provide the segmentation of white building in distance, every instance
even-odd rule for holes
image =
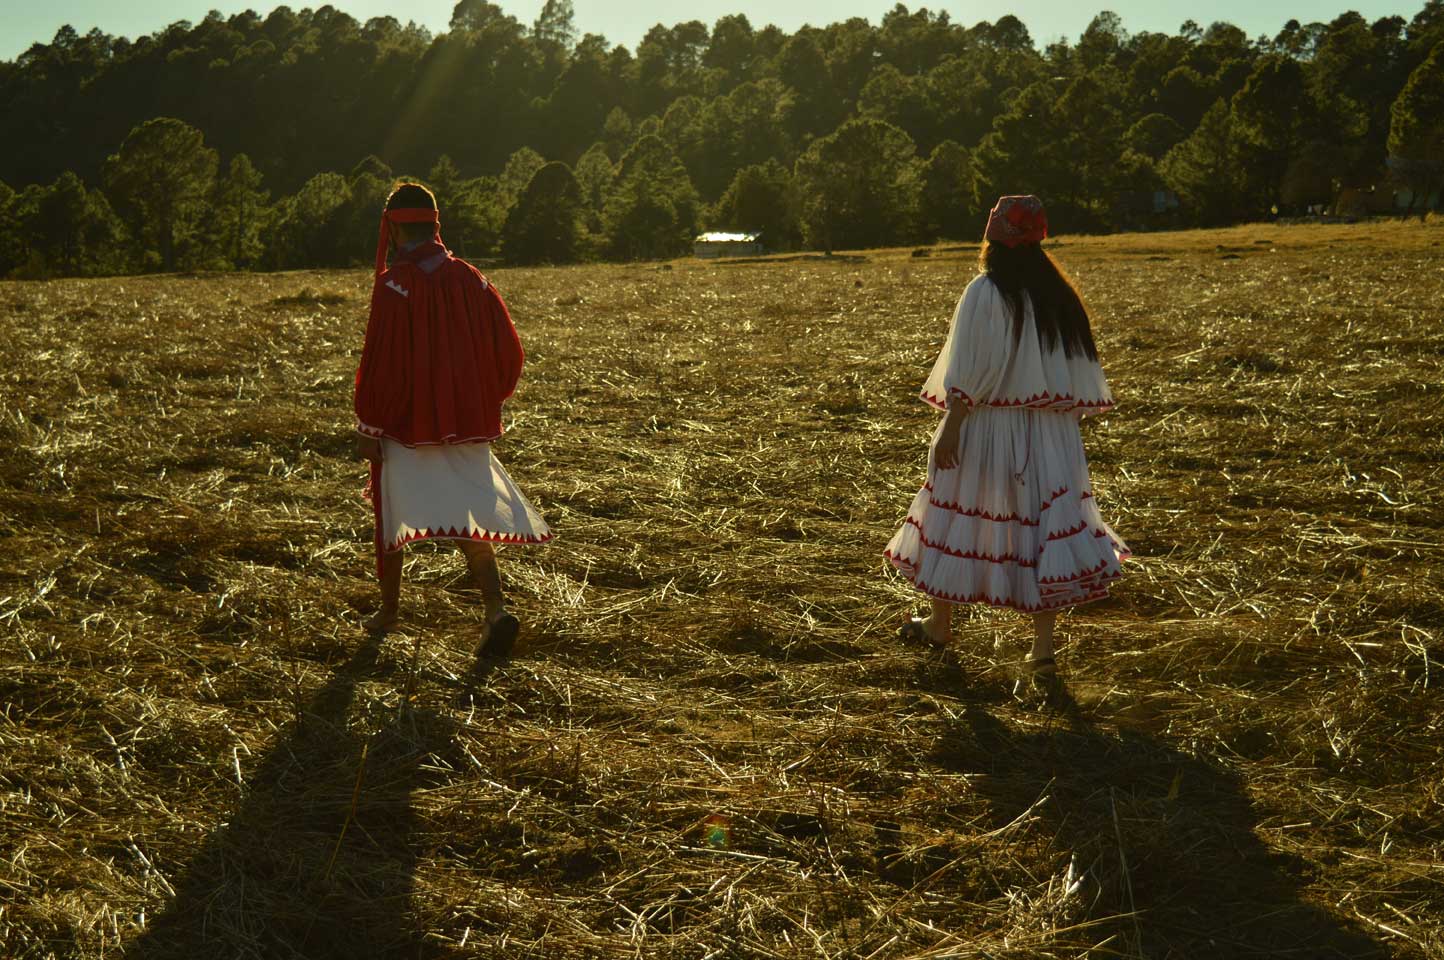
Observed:
[[[760,233],[709,232],[697,236],[694,241],[694,256],[701,258],[711,258],[760,255],[765,252]]]

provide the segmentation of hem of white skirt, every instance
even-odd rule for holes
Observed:
[[[407,545],[425,540],[462,540],[497,543],[507,545],[539,545],[547,543],[554,539],[555,534],[550,531],[543,535],[498,533],[487,531],[462,532],[453,527],[447,530],[420,530],[389,542],[383,548],[384,553],[393,553],[401,550]]]
[[[932,598],[955,604],[982,603],[995,608],[1010,609],[1025,613],[1034,613],[1060,609],[1078,605],[1107,597],[1109,593],[1109,585],[1121,577],[1121,570],[1112,576],[1102,579],[1097,589],[1082,595],[1065,594],[1052,599],[1041,599],[1039,604],[1030,604],[1007,597],[995,597],[986,593],[971,595],[955,594],[930,586],[918,578],[912,564],[888,551],[884,551],[884,555],[903,577],[917,589]],[[1096,576],[1096,574],[1084,574],[1084,576]]]
[[[1077,410],[1085,410],[1090,413],[1100,413],[1111,409],[1117,404],[1113,399],[1085,400],[1076,398],[1068,394],[1039,393],[1027,398],[1018,398],[980,402],[958,388],[949,387],[944,398],[924,390],[920,394],[921,399],[929,405],[942,411],[947,411],[947,398],[961,398],[970,409],[982,406],[1006,408],[1025,408],[1065,413]]]

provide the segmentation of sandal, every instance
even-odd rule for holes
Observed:
[[[505,659],[510,657],[520,630],[520,622],[514,615],[504,612],[488,624],[486,635],[477,651],[478,658],[495,659]]]
[[[1057,664],[1053,656],[1039,658],[1028,658],[1023,661],[1025,671],[1034,678],[1057,677]]]
[[[931,641],[923,619],[915,617],[911,617],[902,624],[898,631],[898,635],[903,641],[917,643]]]
[[[905,642],[928,645],[936,649],[941,649],[949,646],[950,640],[939,641],[929,631],[923,618],[911,617],[898,629],[898,636]]]
[[[1029,658],[1023,660],[1021,674],[1017,679],[1014,690],[1015,696],[1025,697],[1030,690],[1034,696],[1040,695],[1046,700],[1051,701],[1063,691],[1064,685],[1058,670],[1055,658],[1051,657]]]

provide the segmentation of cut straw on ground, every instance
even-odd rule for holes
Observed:
[[[552,547],[502,550],[504,577],[526,631],[513,661],[474,663],[482,615],[454,551],[409,551],[401,630],[375,641],[357,626],[377,600],[349,399],[370,288],[365,271],[0,284],[0,767],[0,956],[657,958],[1444,957],[1444,732],[1441,728],[1444,384],[1444,230],[1397,223],[1063,239],[1050,247],[1086,294],[1119,409],[1084,428],[1103,513],[1138,554],[1112,597],[1061,620],[1066,695],[1051,704],[1012,693],[1029,628],[1021,617],[973,608],[944,652],[900,644],[895,628],[921,597],[887,570],[880,553],[921,481],[934,416],[916,397],[977,254],[971,245],[770,261],[494,270],[528,347],[527,369],[497,453],[560,536]]]

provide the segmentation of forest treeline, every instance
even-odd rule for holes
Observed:
[[[943,13],[897,5],[875,25],[861,18],[788,33],[773,26],[755,29],[743,15],[653,27],[634,50],[574,30],[571,0],[551,0],[529,25],[486,0],[461,0],[441,35],[387,16],[362,23],[330,6],[182,22],[134,40],[67,28],[0,67],[6,149],[0,153],[0,275],[29,276],[179,269],[267,269],[368,263],[382,200],[397,174],[421,178],[438,192],[447,242],[462,255],[521,263],[676,256],[701,228],[760,231],[771,249],[860,247],[976,237],[992,199],[1003,192],[1042,194],[1058,232],[1220,224],[1301,210],[1354,191],[1406,189],[1412,206],[1435,202],[1444,171],[1444,0],[1428,0],[1412,19],[1344,13],[1328,23],[1285,23],[1275,36],[1251,38],[1232,24],[1185,22],[1176,34],[1130,33],[1115,13],[1099,13],[1080,37],[1039,47],[1015,16],[963,27]]]

